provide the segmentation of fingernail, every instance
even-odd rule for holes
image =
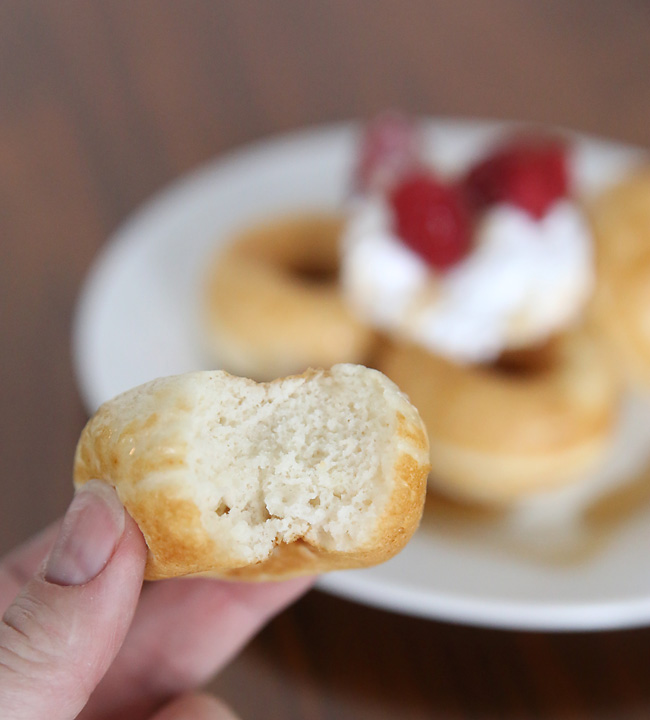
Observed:
[[[113,488],[105,483],[95,480],[90,480],[76,494],[64,518],[59,534],[46,564],[45,579],[54,584],[67,586],[85,584],[97,576],[109,561],[123,533],[125,525],[125,516],[124,509]]]

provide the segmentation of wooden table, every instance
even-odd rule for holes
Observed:
[[[2,343],[0,418],[2,514],[0,550],[6,550],[63,512],[71,496],[70,471],[74,446],[85,416],[75,385],[70,353],[71,318],[82,279],[103,241],[130,212],[173,178],[222,152],[268,134],[371,113],[390,105],[434,115],[511,117],[557,123],[643,145],[650,146],[650,5],[639,0],[524,1],[259,0],[65,1],[3,0],[0,7],[0,324]],[[535,634],[465,628],[390,614],[313,592],[273,622],[212,685],[245,718],[588,718],[650,718],[650,630],[581,634]]]

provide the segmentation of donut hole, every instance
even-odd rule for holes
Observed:
[[[338,283],[339,271],[338,264],[322,262],[320,262],[315,258],[308,258],[300,262],[290,265],[287,269],[287,273],[293,280],[306,285],[313,286],[329,286]]]
[[[501,354],[499,358],[488,367],[491,371],[505,377],[513,379],[529,380],[533,377],[547,374],[553,371],[557,364],[557,354],[555,342],[548,342],[538,346],[507,351]]]
[[[315,214],[283,217],[257,227],[245,234],[237,244],[240,253],[257,262],[261,261],[277,273],[292,281],[311,286],[316,286],[337,284],[339,272],[339,240],[342,228],[342,220],[337,216]]]

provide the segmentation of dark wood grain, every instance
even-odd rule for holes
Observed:
[[[8,549],[63,512],[71,494],[70,471],[74,446],[85,417],[76,389],[70,351],[70,332],[77,291],[93,258],[107,237],[140,203],[179,174],[220,153],[257,138],[303,126],[368,115],[389,105],[434,115],[522,118],[560,124],[642,145],[650,146],[650,5],[643,1],[429,0],[279,0],[269,1],[153,0],[5,1],[0,4],[0,329],[3,346],[0,367],[0,484],[3,499],[0,550]],[[359,606],[314,592],[272,623],[212,685],[246,718],[362,719],[369,718],[650,718],[650,630],[586,634],[533,634],[474,629],[398,616]]]

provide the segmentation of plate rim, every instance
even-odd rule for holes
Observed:
[[[318,579],[315,587],[328,593],[370,606],[419,617],[478,626],[514,630],[573,631],[600,630],[635,627],[650,623],[650,595],[622,600],[564,603],[536,603],[529,600],[507,601],[491,598],[479,598],[451,593],[438,593],[415,588],[407,584],[396,586],[368,578],[362,570],[333,573]],[[88,370],[84,342],[85,331],[90,323],[99,288],[110,279],[113,268],[119,265],[121,259],[142,236],[141,230],[167,208],[179,206],[203,186],[210,184],[215,175],[226,172],[233,163],[261,156],[284,145],[323,140],[329,137],[349,135],[359,127],[359,120],[348,120],[330,124],[319,124],[265,137],[232,149],[205,162],[162,187],[129,214],[108,237],[95,255],[78,292],[72,319],[72,359],[77,386],[87,412],[92,412],[98,405],[97,392]],[[440,116],[421,118],[432,126],[479,127],[536,126],[531,122],[490,118],[465,118]],[[559,126],[558,131],[572,133],[587,141],[610,144],[645,154],[645,148],[637,148],[608,138],[585,134]]]
[[[422,618],[477,627],[509,631],[576,632],[603,631],[641,627],[650,624],[650,596],[635,599],[594,602],[550,603],[521,602],[490,599],[479,600],[453,593],[439,594],[423,591],[407,586],[393,587],[363,578],[362,571],[355,571],[351,579],[344,580],[339,576],[352,571],[342,571],[318,578],[315,588],[360,604]]]

